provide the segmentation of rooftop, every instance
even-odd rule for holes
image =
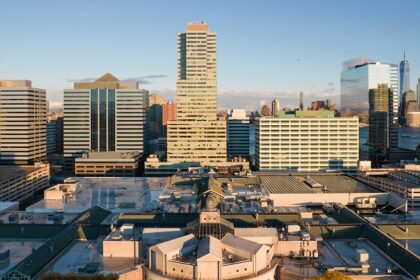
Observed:
[[[121,81],[113,75],[111,73],[107,73],[105,74],[94,81],[83,81],[75,82],[74,85],[74,89],[93,89],[97,88],[102,89],[106,88],[117,89],[138,89],[138,84],[137,82],[125,81]]]
[[[32,82],[29,80],[0,80],[0,88],[17,88],[28,87],[28,88],[32,87]]]
[[[336,175],[338,174],[330,175],[288,175],[260,175],[261,183],[262,187],[272,194],[281,193],[321,193],[324,191],[331,193],[373,193],[378,191],[346,175]],[[314,182],[319,184],[313,184]],[[321,187],[317,186],[321,185]]]
[[[53,272],[65,274],[68,273],[78,273],[76,274],[84,273],[85,268],[89,267],[93,267],[95,271],[90,273],[111,274],[117,274],[121,272],[132,270],[134,266],[133,259],[107,259],[102,257],[101,249],[96,240],[92,241],[85,241],[77,240],[48,267],[47,272]]]
[[[98,152],[90,151],[92,152],[87,152],[82,154],[80,158],[76,158],[76,162],[91,161],[97,160],[98,161],[108,161],[112,160],[113,161],[117,160],[128,161],[138,160],[141,155],[140,153],[136,151],[128,152],[118,152],[114,151],[102,152]]]
[[[12,239],[0,239],[0,254],[5,252],[5,251],[9,250],[10,254],[9,261],[6,266],[0,266],[0,278],[13,267],[21,261],[32,253],[33,249],[39,248],[45,241],[40,239],[18,239],[20,240]]]
[[[284,119],[297,118],[333,118],[335,117],[335,113],[334,111],[326,110],[306,110],[304,111],[279,111],[276,116],[265,116],[261,118],[264,119],[273,119],[280,118]]]
[[[0,223],[3,224],[61,224],[65,224],[69,223],[74,220],[77,216],[77,214],[52,213],[28,213],[24,211],[7,211],[7,212],[0,214]]]
[[[134,177],[130,178],[122,177],[107,178],[89,177],[73,177],[68,180],[74,180],[79,182],[80,186],[75,192],[65,196],[64,200],[42,200],[30,206],[25,210],[29,212],[47,213],[61,211],[65,213],[80,213],[94,206],[100,206],[115,213],[128,212],[148,212],[156,211],[160,208],[159,201],[159,196],[162,192],[166,184],[167,178],[156,178]]]

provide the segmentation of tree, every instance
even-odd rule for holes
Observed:
[[[323,274],[319,276],[314,277],[311,279],[316,280],[351,280],[351,278],[342,273],[334,271],[332,272],[326,272]]]
[[[111,274],[106,276],[97,274],[89,275],[83,275],[72,273],[67,274],[51,273],[46,273],[41,276],[41,280],[116,280],[118,279],[118,275]]]

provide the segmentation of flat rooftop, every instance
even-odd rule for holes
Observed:
[[[336,267],[340,267],[344,266],[351,267],[360,266],[357,260],[356,250],[362,249],[369,253],[369,259],[368,264],[370,265],[368,273],[372,275],[383,275],[387,274],[386,271],[389,267],[393,268],[396,265],[388,259],[383,252],[378,249],[365,239],[346,239],[344,240],[332,240],[324,241],[327,243],[322,247],[321,254],[321,263],[327,266]]]
[[[292,175],[286,174],[284,175],[259,175],[262,187],[267,190],[271,194],[277,194],[282,193],[286,194],[299,193],[322,193],[324,187],[327,193],[374,193],[379,191],[346,175],[339,175],[335,174],[329,175],[319,175],[315,174],[303,175],[296,174]],[[309,184],[316,184],[318,187],[313,187]]]
[[[108,151],[106,152],[89,152],[82,154],[82,156],[78,158],[76,158],[76,162],[81,161],[85,161],[104,160],[132,160],[137,159],[139,158],[141,154],[140,153],[135,151],[131,152],[122,152],[112,151]]]
[[[51,213],[30,213],[23,211],[8,211],[0,214],[0,224],[65,224],[69,223],[74,220],[77,216],[77,214]]]
[[[381,215],[364,216],[368,221],[374,224],[389,224],[408,223],[420,223],[420,215],[410,214],[379,214]]]
[[[325,268],[335,267],[340,269],[345,267],[352,268],[361,267],[357,260],[356,250],[362,249],[369,253],[369,263],[368,275],[387,275],[386,271],[388,268],[395,269],[397,265],[389,260],[383,253],[364,239],[338,239],[325,241],[319,251],[320,255],[318,262]],[[282,263],[285,267],[285,270],[294,274],[306,277],[313,277],[322,273],[323,272],[314,267],[311,261],[291,259],[287,257],[288,258],[282,258]],[[350,273],[350,275],[367,275],[361,272]]]
[[[133,259],[104,259],[102,256],[100,247],[96,241],[85,241],[77,240],[51,264],[45,272],[54,272],[62,274],[71,273],[75,273],[80,274],[79,269],[82,269],[89,263],[97,262],[99,264],[97,273],[102,274],[118,274],[118,273],[131,270],[133,266]]]
[[[18,239],[20,240],[12,239],[0,239],[0,254],[7,250],[10,250],[10,261],[3,266],[0,266],[0,278],[12,268],[16,265],[26,257],[31,254],[33,249],[39,248],[46,240],[34,239]]]
[[[0,201],[0,213],[4,212],[2,211],[7,211],[13,208],[14,208],[18,209],[19,205],[19,203],[18,202],[10,201]]]
[[[197,187],[187,181],[172,182],[170,178],[164,177],[155,177],[151,178],[143,177],[110,177],[106,178],[100,177],[73,177],[67,179],[77,181],[80,185],[73,194],[68,193],[63,200],[48,200],[44,199],[28,207],[25,211],[33,213],[45,213],[64,212],[65,214],[72,213],[80,213],[95,206],[100,206],[114,213],[124,213],[142,212],[159,213],[163,212],[170,213],[188,213],[196,211]]]
[[[404,246],[409,250],[410,250],[416,254],[416,255],[420,257],[420,239],[401,239],[397,241]]]

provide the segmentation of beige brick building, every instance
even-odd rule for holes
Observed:
[[[178,65],[177,88],[177,120],[168,122],[167,158],[168,162],[187,162],[213,163],[226,161],[226,120],[217,120],[217,95],[216,52],[216,36],[215,32],[209,32],[207,24],[203,23],[192,23],[187,25],[187,32],[178,34]]]
[[[0,81],[0,164],[16,164],[21,165],[32,164],[35,162],[44,160],[46,157],[46,128],[47,114],[46,91],[43,89],[33,88],[31,81],[25,80],[11,80],[7,81]]]

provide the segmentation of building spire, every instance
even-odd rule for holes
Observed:
[[[405,63],[406,59],[406,51],[404,47],[404,60],[403,60]]]

